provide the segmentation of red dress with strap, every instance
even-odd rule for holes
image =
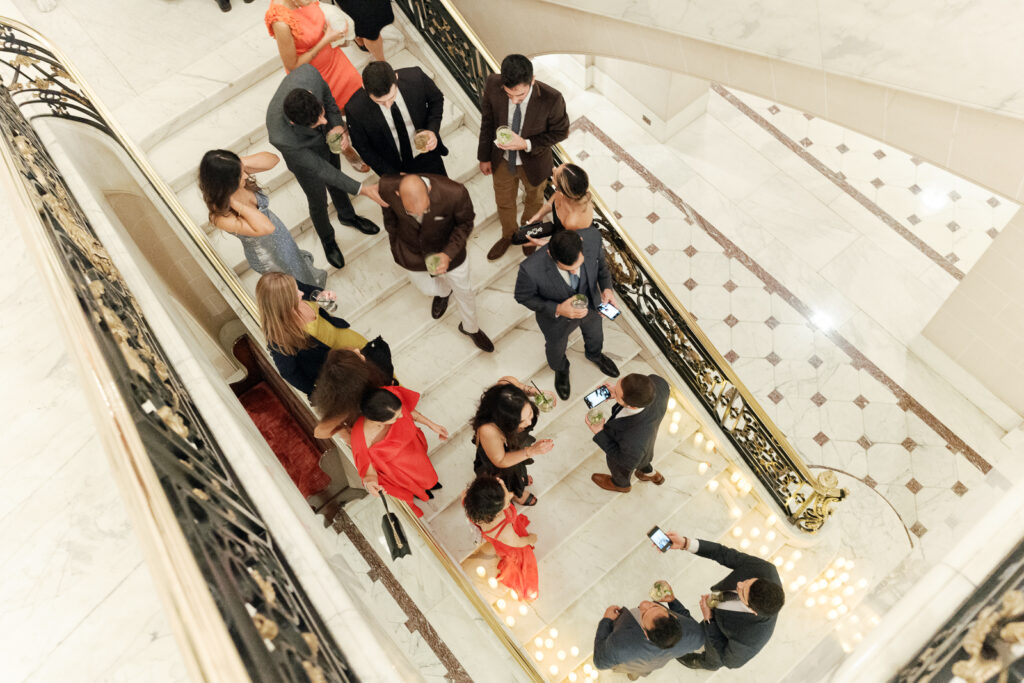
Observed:
[[[367,446],[364,429],[365,418],[359,417],[351,430],[351,445],[356,466],[360,477],[365,476],[371,463],[378,476],[378,481],[387,494],[407,502],[419,518],[424,514],[413,502],[414,497],[428,501],[427,490],[438,484],[438,476],[427,455],[427,439],[411,418],[421,394],[400,386],[382,387],[397,396],[402,401],[402,416],[393,423],[384,438],[371,446]]]
[[[300,56],[316,45],[324,35],[325,16],[317,1],[307,5],[292,9],[276,3],[271,4],[265,15],[265,23],[271,36],[274,37],[273,23],[282,22],[288,25],[292,34],[297,56]],[[351,96],[362,87],[361,77],[359,73],[341,48],[325,45],[310,62],[320,73],[328,85],[339,109],[343,111],[346,104]]]
[[[518,537],[528,536],[527,528],[530,522],[527,516],[518,512],[512,504],[504,510],[505,519],[488,533],[480,529],[482,535],[494,548],[499,558],[497,579],[503,584],[517,593],[520,599],[531,602],[537,598],[539,587],[538,565],[532,545],[517,547],[507,545],[496,539],[509,523]]]

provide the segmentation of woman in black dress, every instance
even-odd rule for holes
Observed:
[[[533,223],[543,220],[550,213],[553,226],[552,236],[564,230],[582,230],[592,226],[594,219],[594,209],[591,196],[588,173],[577,164],[563,163],[553,170],[552,179],[555,190],[538,212],[525,223]],[[527,239],[535,247],[543,246],[549,241],[550,237]]]
[[[505,377],[484,392],[477,411],[471,423],[474,430],[473,442],[477,445],[474,470],[478,476],[483,474],[499,477],[514,497],[514,503],[530,506],[537,504],[537,496],[526,492],[527,486],[533,482],[527,472],[527,465],[533,462],[532,457],[550,452],[554,445],[551,439],[536,441],[529,433],[537,423],[538,409],[528,396],[537,394],[536,389],[525,386],[513,377]]]
[[[382,28],[394,22],[394,16],[390,0],[338,0],[337,4],[355,23],[355,42],[359,48],[370,53],[375,61],[385,61],[381,32]]]

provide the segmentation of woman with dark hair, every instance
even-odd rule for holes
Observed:
[[[329,315],[317,302],[306,299],[314,290],[283,273],[273,272],[262,275],[256,286],[256,299],[260,314],[262,328],[272,359],[283,378],[308,396],[313,392],[331,349],[346,349],[357,350],[393,381],[393,369],[390,349],[385,341],[378,337],[369,342],[360,334],[350,329],[347,321]]]
[[[537,394],[536,389],[524,385],[513,377],[502,377],[497,384],[486,390],[482,396],[478,409],[471,422],[474,431],[473,442],[477,445],[474,470],[477,475],[498,476],[512,494],[516,503],[531,506],[537,504],[537,496],[526,493],[526,487],[533,482],[527,472],[527,465],[532,464],[534,456],[548,453],[553,447],[553,441],[547,438],[537,442],[528,432],[536,425],[538,409],[529,397]]]
[[[424,433],[415,423],[420,423],[436,433],[441,440],[447,440],[449,432],[415,410],[421,394],[399,386],[392,386],[367,391],[362,398],[360,406],[362,415],[356,420],[351,430],[350,443],[357,470],[367,491],[374,496],[382,489],[389,495],[407,502],[419,518],[423,513],[413,502],[414,497],[423,500],[433,499],[433,491],[441,488],[436,472],[427,455],[428,446]]]
[[[480,531],[484,539],[491,543],[499,559],[497,579],[524,600],[533,602],[538,596],[538,569],[534,549],[537,539],[536,534],[528,533],[527,528],[530,522],[527,516],[518,512],[512,504],[512,494],[505,486],[501,479],[486,475],[480,475],[468,487],[463,497],[463,504],[467,517]]]
[[[310,397],[310,402],[321,418],[313,434],[318,438],[327,438],[340,433],[343,439],[349,440],[349,433],[360,412],[362,399],[366,393],[375,389],[396,384],[395,380],[362,352],[355,349],[334,349],[329,351]]]
[[[370,53],[375,61],[385,61],[381,32],[382,28],[394,22],[394,16],[390,0],[338,0],[338,4],[342,10],[352,18],[355,24],[354,32],[356,45],[362,50]]]
[[[230,151],[217,149],[205,152],[199,167],[199,187],[208,210],[211,223],[220,230],[235,235],[242,243],[246,260],[253,269],[262,274],[276,271],[286,273],[303,283],[323,288],[326,282],[327,272],[314,267],[312,254],[299,249],[288,229],[269,208],[269,199],[250,174],[273,168],[280,161],[277,156],[269,152],[261,152],[242,158]]]
[[[552,235],[564,230],[579,230],[591,227],[594,220],[594,210],[590,190],[588,174],[579,165],[564,162],[553,170],[552,179],[555,190],[538,212],[526,222],[531,223],[540,221],[550,213],[553,226]],[[548,242],[550,237],[527,239],[535,246],[542,246]]]

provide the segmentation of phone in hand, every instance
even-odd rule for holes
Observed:
[[[647,534],[650,539],[661,552],[666,552],[672,545],[672,541],[658,526],[654,526]]]
[[[609,390],[606,386],[601,386],[584,397],[584,401],[588,408],[588,409],[592,409],[612,397]]]
[[[613,320],[620,315],[621,311],[613,305],[609,303],[602,303],[598,305],[598,311],[610,320]]]

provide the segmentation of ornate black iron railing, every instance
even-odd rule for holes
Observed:
[[[1024,680],[1024,659],[1018,654],[1024,642],[1024,542],[1021,542],[959,608],[922,650],[891,679],[895,683],[915,683],[927,681],[950,681],[956,677],[971,683],[1018,681]]]
[[[743,458],[772,499],[781,507],[790,523],[804,532],[817,532],[829,517],[833,504],[845,498],[846,492],[838,487],[835,474],[828,470],[814,477],[687,312],[599,198],[595,200],[595,218],[604,238],[610,266],[614,274],[617,294],[625,304]],[[497,63],[459,13],[445,0],[395,0],[470,98],[479,103],[487,76],[498,69]],[[557,158],[569,158],[562,148],[555,148]]]
[[[49,116],[87,124],[120,140],[58,53],[42,46],[43,40],[26,27],[0,21],[0,151],[36,213],[54,263],[74,291],[58,292],[57,297],[72,297],[105,362],[178,524],[249,677],[255,681],[328,681],[341,683],[355,680],[345,658],[277,546],[273,536],[230,466],[142,313],[136,301],[28,118]],[[188,638],[201,641],[205,633],[190,633]]]

